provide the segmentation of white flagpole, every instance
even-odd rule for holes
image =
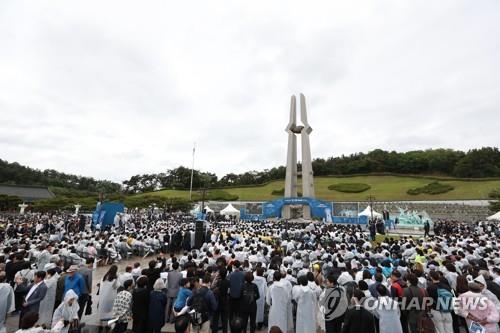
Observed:
[[[192,167],[191,174],[190,185],[189,200],[193,199],[192,198],[192,194],[193,180],[194,169],[194,165],[195,149],[196,143],[193,144],[192,159]]]

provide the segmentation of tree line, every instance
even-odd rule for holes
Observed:
[[[435,149],[404,152],[388,151],[378,149],[365,153],[358,153],[334,157],[313,159],[312,165],[315,176],[331,176],[376,173],[389,173],[423,175],[450,176],[460,178],[471,178],[500,177],[500,150],[495,147],[486,147],[478,149],[473,149],[466,152],[449,149]],[[70,189],[95,193],[141,193],[164,189],[189,189],[191,179],[191,169],[183,166],[160,173],[152,174],[135,175],[121,184],[108,181],[62,173],[52,169],[40,170],[23,166],[15,162],[11,163],[0,159],[0,183],[31,185],[40,185]],[[284,179],[286,171],[284,165],[260,171],[249,171],[239,174],[229,173],[219,179],[215,173],[193,170],[193,188],[209,187],[250,186],[262,184],[271,181]],[[299,162],[298,169],[302,169]]]
[[[312,163],[313,171],[315,176],[332,176],[377,173],[389,173],[419,175],[426,175],[447,176],[461,178],[473,178],[500,177],[500,150],[491,146],[478,149],[473,149],[466,152],[449,149],[433,149],[404,152],[388,151],[378,149],[365,153],[358,153],[336,157],[314,159]],[[248,171],[240,174],[230,173],[219,179],[212,173],[194,170],[193,177],[193,188],[208,187],[248,186],[263,184],[275,180],[285,179],[286,169],[283,165],[261,171]],[[163,189],[188,189],[190,185],[191,169],[182,166],[159,174],[152,174],[136,175],[123,182],[123,188],[126,193],[140,193]],[[299,162],[298,169],[302,167]]]
[[[24,166],[16,162],[10,163],[7,161],[0,159],[0,184],[25,185],[37,185],[53,187],[58,187],[91,192],[97,193],[101,192],[108,193],[116,193],[121,191],[121,185],[107,180],[97,180],[91,177],[86,177],[63,173],[52,169],[40,170]]]

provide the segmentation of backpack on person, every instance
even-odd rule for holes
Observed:
[[[208,306],[205,296],[208,291],[208,287],[201,287],[199,291],[195,293],[192,297],[191,305],[190,307],[192,311],[194,311],[191,315],[192,321],[193,326],[200,326],[209,319]]]
[[[453,301],[454,295],[449,290],[442,288],[437,288],[437,295],[438,293],[437,304],[436,309],[441,312],[445,313],[449,313],[453,311]]]
[[[417,332],[420,333],[435,333],[436,331],[435,326],[425,302],[423,300],[422,305],[424,308],[419,313],[417,317]],[[418,288],[422,298],[426,298],[427,294],[426,290],[422,288]],[[412,297],[414,297],[413,292],[410,287],[410,293]]]
[[[256,298],[255,291],[252,284],[248,284],[246,282],[242,289],[242,304],[246,306],[250,306],[256,302]]]

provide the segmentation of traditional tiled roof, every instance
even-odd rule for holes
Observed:
[[[0,194],[20,197],[24,202],[30,202],[43,199],[47,199],[55,197],[54,193],[51,192],[47,187],[39,186],[10,185],[0,184]]]

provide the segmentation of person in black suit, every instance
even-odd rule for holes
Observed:
[[[40,303],[45,296],[47,291],[47,287],[44,282],[44,279],[46,275],[46,271],[37,271],[34,276],[34,282],[31,286],[26,296],[21,308],[20,319],[21,324],[22,319],[27,313],[34,312],[38,313],[39,309]]]
[[[375,333],[375,325],[374,316],[370,312],[360,305],[361,300],[366,296],[361,290],[357,289],[353,291],[353,296],[351,300],[353,306],[346,311],[344,319],[344,324],[342,328],[342,333],[355,333],[359,332],[370,333]]]
[[[13,256],[12,261],[8,262],[5,267],[6,278],[6,282],[10,283],[13,288],[14,286],[14,280],[16,273],[24,269],[30,268],[30,266],[29,262],[24,260],[24,253],[22,252],[18,252]]]

